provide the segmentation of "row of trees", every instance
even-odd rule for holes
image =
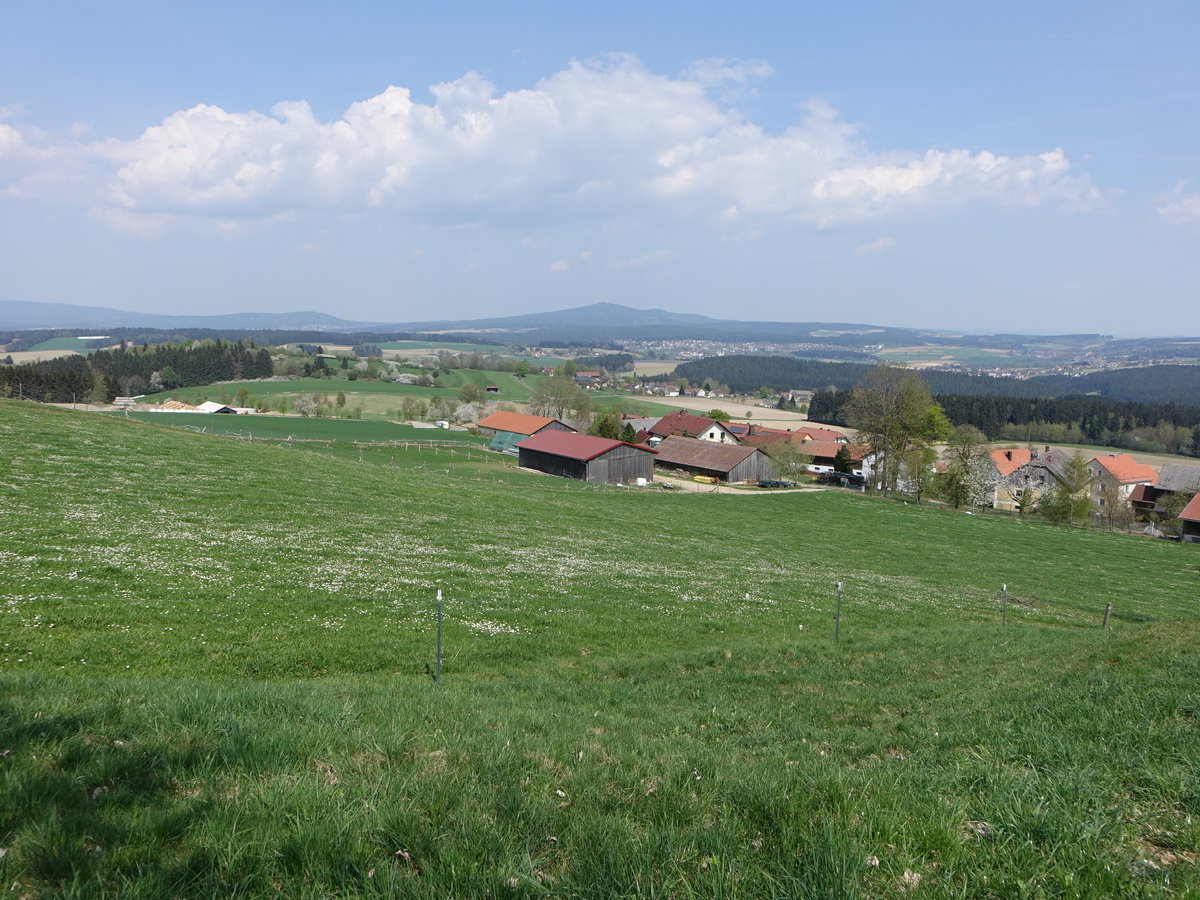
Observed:
[[[881,366],[872,371],[846,398],[843,406],[845,423],[855,428],[876,455],[875,486],[886,491],[902,491],[920,501],[927,492],[935,493],[954,507],[989,504],[995,487],[994,469],[988,458],[988,435],[970,423],[952,426],[921,380],[912,371]],[[1085,523],[1097,514],[1111,529],[1130,526],[1135,513],[1117,482],[1105,483],[1097,490],[1088,467],[1088,458],[1078,451],[1069,458],[1055,484],[1043,492],[1027,487],[1017,499],[1021,514],[1036,512],[1055,523]],[[1170,496],[1159,519],[1170,526],[1190,497],[1183,493]],[[947,441],[944,471],[937,472],[933,441]]]
[[[1150,404],[1114,401],[1100,397],[1006,398],[937,394],[934,398],[953,424],[974,426],[992,440],[1010,440],[1034,443],[1060,443],[1097,444],[1147,452],[1161,452],[1200,457],[1200,407],[1171,404]],[[854,391],[845,390],[822,390],[814,395],[809,411],[811,419],[834,424],[850,425],[846,410]]]
[[[1044,375],[1025,379],[1003,378],[944,371],[923,371],[919,376],[932,394],[950,396],[1036,399],[1098,396],[1103,399],[1136,403],[1196,406],[1200,397],[1200,365],[1178,365],[1105,370],[1081,375]],[[831,362],[778,356],[741,356],[729,355],[692,361],[679,365],[670,379],[685,377],[696,383],[709,379],[728,383],[737,392],[751,392],[763,384],[777,390],[819,385],[840,390],[852,390],[872,367],[863,364]]]
[[[0,396],[25,398],[46,402],[70,402],[74,399],[109,403],[118,394],[132,395],[230,380],[247,380],[268,377],[273,374],[273,359],[268,349],[223,341],[202,341],[150,347],[145,345],[97,351],[87,356],[72,356],[0,368]]]
[[[850,392],[844,407],[845,422],[859,432],[860,442],[869,445],[876,458],[874,473],[875,486],[886,491],[895,491],[902,480],[920,497],[924,490],[928,471],[936,458],[931,444],[946,438],[951,426],[943,411],[933,400],[924,382],[911,370],[879,365],[867,373],[857,388]]]

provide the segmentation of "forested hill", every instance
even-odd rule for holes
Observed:
[[[930,371],[920,373],[933,394],[1021,398],[1061,397],[1090,394],[1117,400],[1145,403],[1170,403],[1200,407],[1200,366],[1152,366],[1140,368],[1115,369],[1078,376],[1064,375],[1039,376],[1027,379],[1005,378]],[[814,361],[780,356],[721,356],[680,364],[672,377],[684,377],[692,384],[702,384],[706,379],[727,385],[734,391],[753,391],[764,385],[777,390],[834,388],[845,390],[855,387],[871,367],[863,364]]]

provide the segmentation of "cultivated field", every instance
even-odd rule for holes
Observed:
[[[166,429],[123,419],[0,401],[0,645],[0,883],[15,896],[244,897],[872,897],[889,896],[1078,897],[1193,896],[1200,888],[1200,654],[1196,621],[1200,548],[990,517],[968,516],[829,491],[740,498],[599,488],[514,471],[510,461],[332,444],[319,452]],[[442,684],[433,683],[437,589],[445,595]],[[837,581],[845,584],[837,643],[833,619]],[[1099,628],[1106,602],[1114,603],[1109,630]]]
[[[470,353],[493,354],[505,356],[512,355],[504,345],[452,342],[392,341],[373,344],[390,356],[416,356],[433,355],[440,351],[448,351],[460,353]]]
[[[659,375],[668,374],[674,371],[681,361],[677,360],[670,361],[650,360],[636,360],[634,366],[634,372],[637,376],[648,377]]]
[[[11,357],[15,365],[27,363],[39,362],[69,356],[80,355],[78,351],[65,349],[44,349],[41,350],[16,351],[4,354],[5,357]]]
[[[758,406],[756,399],[739,402],[728,399],[698,398],[689,397],[675,397],[671,398],[655,398],[656,403],[665,407],[670,411],[681,409],[702,413],[715,408],[727,412],[738,421],[751,421],[755,423],[777,428],[793,428],[804,425],[820,426],[821,423],[811,422],[806,415],[798,412]],[[825,426],[837,428],[844,431],[840,426]]]
[[[450,440],[486,445],[487,440],[464,432],[415,427],[376,420],[361,420],[274,414],[246,416],[232,415],[133,411],[127,414],[119,411],[110,414],[155,425],[169,426],[202,433],[257,440],[308,440],[349,442],[412,441]]]
[[[522,379],[511,373],[462,369],[452,370],[440,375],[435,387],[360,380],[350,381],[342,370],[335,370],[333,376],[326,378],[295,378],[276,380],[233,382],[197,387],[182,388],[146,396],[145,402],[154,403],[173,398],[196,404],[207,399],[217,400],[223,392],[231,399],[240,387],[245,386],[251,397],[273,399],[283,396],[293,400],[301,396],[321,395],[332,399],[340,392],[346,395],[348,408],[361,407],[367,416],[390,417],[405,396],[428,400],[436,397],[455,398],[463,384],[472,383],[482,388],[494,385],[500,389],[498,393],[485,395],[488,400],[522,403],[527,401],[532,387],[544,376],[532,375]]]
[[[42,341],[30,348],[30,352],[71,350],[83,354],[92,352],[92,348],[87,345],[97,337],[67,337],[52,338]]]

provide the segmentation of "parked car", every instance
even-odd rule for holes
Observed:
[[[848,488],[853,488],[860,487],[866,483],[866,479],[863,476],[849,473],[833,472],[826,472],[819,474],[818,479],[819,483],[829,485],[835,485]]]

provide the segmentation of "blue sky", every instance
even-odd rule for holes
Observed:
[[[1200,334],[1200,6],[1190,2],[1013,4],[605,3],[255,4],[50,3],[9,5],[0,45],[0,297],[177,312],[318,310],[357,320],[399,321],[529,312],[607,301],[733,318],[847,321],[980,331],[1106,332],[1121,335]]]

